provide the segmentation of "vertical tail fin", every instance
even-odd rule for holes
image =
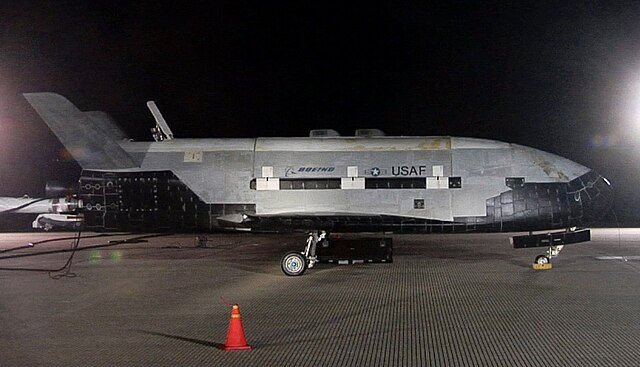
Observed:
[[[53,93],[27,93],[23,95],[83,169],[95,169],[104,170],[130,168],[137,166],[132,159],[116,141],[124,138],[124,134],[106,114],[95,112],[82,112],[63,96]]]
[[[92,127],[97,131],[117,142],[118,141],[127,140],[128,138],[124,131],[120,128],[112,117],[106,113],[102,111],[90,111],[83,113],[88,116],[90,121],[92,122]]]

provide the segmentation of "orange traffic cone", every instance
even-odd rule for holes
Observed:
[[[248,344],[246,340],[243,327],[238,304],[234,304],[232,310],[227,337],[223,350],[227,351],[238,350],[249,350],[252,348]]]

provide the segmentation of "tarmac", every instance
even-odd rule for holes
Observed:
[[[544,248],[514,250],[509,243],[509,234],[425,235],[393,236],[394,263],[345,265],[319,264],[300,277],[287,277],[281,272],[279,259],[288,250],[302,250],[305,235],[261,234],[208,234],[207,248],[198,247],[197,234],[151,236],[128,234],[101,236],[84,232],[68,272],[59,271],[72,253],[74,233],[0,233],[0,366],[511,366],[636,366],[640,365],[640,229],[594,229],[589,243],[566,246],[550,270],[532,270],[532,261]],[[239,304],[246,337],[253,350],[231,352],[220,349],[226,338],[233,303]]]

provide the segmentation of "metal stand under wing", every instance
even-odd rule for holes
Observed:
[[[556,246],[563,245],[574,244],[583,242],[587,242],[591,240],[590,230],[584,228],[584,230],[538,234],[525,235],[521,236],[514,236],[509,240],[515,249],[523,248]]]

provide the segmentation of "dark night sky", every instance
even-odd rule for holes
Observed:
[[[348,136],[357,128],[379,128],[391,135],[444,135],[489,138],[526,145],[556,153],[600,171],[615,183],[619,196],[617,212],[628,222],[640,217],[640,200],[636,198],[640,129],[633,124],[640,121],[640,2],[561,1],[554,5],[518,2],[514,5],[485,2],[450,2],[445,5],[420,2],[359,3],[323,2],[280,3],[268,2],[211,1],[188,6],[181,2],[137,2],[51,1],[13,1],[0,4],[0,196],[41,195],[46,180],[75,178],[76,164],[62,160],[62,146],[21,96],[22,92],[51,91],[63,94],[83,110],[103,110],[111,114],[136,140],[148,140],[153,120],[144,103],[153,98],[179,137],[306,136],[312,128],[333,128]]]

